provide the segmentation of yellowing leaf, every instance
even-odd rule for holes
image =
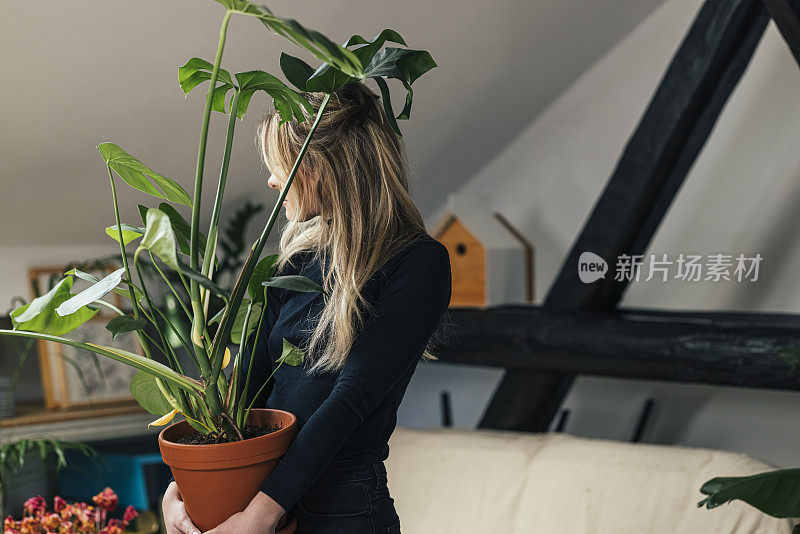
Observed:
[[[169,413],[163,416],[148,424],[148,428],[151,426],[163,426],[169,423],[175,416],[178,412],[177,407]]]
[[[192,327],[191,339],[194,345],[198,347],[203,347],[202,337],[200,333],[196,327]]]
[[[230,362],[231,358],[231,352],[229,348],[226,348],[225,353],[223,359],[222,367],[223,369],[227,367],[227,366]]]

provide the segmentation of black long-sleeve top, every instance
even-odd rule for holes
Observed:
[[[351,460],[369,462],[384,461],[388,456],[388,440],[396,425],[397,410],[416,366],[449,303],[451,292],[451,274],[449,256],[446,247],[427,234],[422,234],[408,243],[373,274],[363,288],[365,298],[376,307],[356,339],[340,372],[309,374],[303,365],[294,367],[283,364],[276,372],[264,400],[258,399],[255,405],[289,411],[298,417],[299,433],[261,489],[287,511],[310,489],[332,461]],[[300,348],[308,338],[324,305],[324,295],[268,287],[265,316],[254,355],[251,396],[271,372],[282,352],[284,338]],[[302,251],[279,274],[301,274],[322,285],[322,273],[318,255],[310,251]],[[246,355],[243,368],[247,368],[250,357]]]

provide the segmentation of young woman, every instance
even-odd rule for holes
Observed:
[[[384,462],[390,452],[387,443],[396,425],[397,410],[419,359],[431,357],[428,344],[450,302],[451,276],[448,249],[427,234],[422,218],[410,197],[401,141],[388,124],[377,96],[360,82],[342,87],[332,95],[284,204],[288,222],[281,231],[278,274],[302,274],[323,286],[329,295],[268,288],[266,313],[257,346],[251,350],[254,365],[251,394],[264,382],[281,354],[284,338],[305,351],[305,366],[281,366],[257,405],[290,411],[297,416],[300,429],[296,439],[247,508],[210,532],[217,533],[274,533],[276,524],[285,511],[298,518],[298,534],[400,533],[400,522],[389,493]],[[268,185],[281,190],[311,122],[279,124],[281,118],[273,112],[261,124],[257,138],[265,163],[272,172]],[[163,505],[168,534],[198,532],[186,515],[175,484],[170,483]],[[304,94],[317,110],[324,94],[308,93]]]

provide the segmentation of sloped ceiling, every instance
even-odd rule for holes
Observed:
[[[213,59],[223,7],[209,0],[112,0],[94,1],[62,0],[6,4],[0,24],[0,70],[3,74],[0,152],[0,245],[104,243],[103,227],[114,223],[106,170],[95,148],[100,141],[112,141],[191,190],[203,102],[201,92],[184,98],[177,85],[177,67],[193,56]],[[419,208],[428,216],[445,200],[446,194],[466,181],[511,140],[572,81],[656,7],[662,0],[593,0],[421,1],[337,0],[299,3],[281,0],[269,5],[278,14],[292,17],[342,43],[353,32],[370,37],[386,26],[398,30],[412,47],[430,50],[439,66],[415,83],[416,97],[411,121],[401,121],[413,174],[412,189]],[[226,202],[231,207],[249,199],[271,204],[277,196],[266,187],[266,176],[253,142],[256,121],[268,107],[263,95],[252,102],[248,118],[238,126]],[[287,41],[269,33],[255,20],[238,16],[232,21],[223,63],[231,72],[260,68],[279,75],[277,60],[282,49],[311,60]],[[207,166],[207,207],[211,201],[224,137],[225,121],[214,113]],[[154,205],[155,201],[124,186],[120,188],[123,221],[137,222],[135,203]]]

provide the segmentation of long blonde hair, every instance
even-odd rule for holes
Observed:
[[[365,283],[378,268],[408,242],[426,231],[424,222],[409,193],[404,150],[400,139],[389,125],[377,96],[360,81],[345,86],[332,93],[290,189],[294,189],[298,203],[296,220],[289,220],[281,229],[277,273],[298,251],[311,250],[317,254],[323,271],[323,286],[328,294],[325,305],[305,347],[311,373],[340,370],[360,330],[374,309],[361,292]],[[273,111],[259,125],[257,139],[265,164],[284,184],[312,124],[313,116],[301,124],[294,120],[280,125],[280,115]],[[302,93],[317,112],[325,93]],[[305,220],[311,199],[315,199],[318,212]],[[423,358],[435,359],[426,346]]]

